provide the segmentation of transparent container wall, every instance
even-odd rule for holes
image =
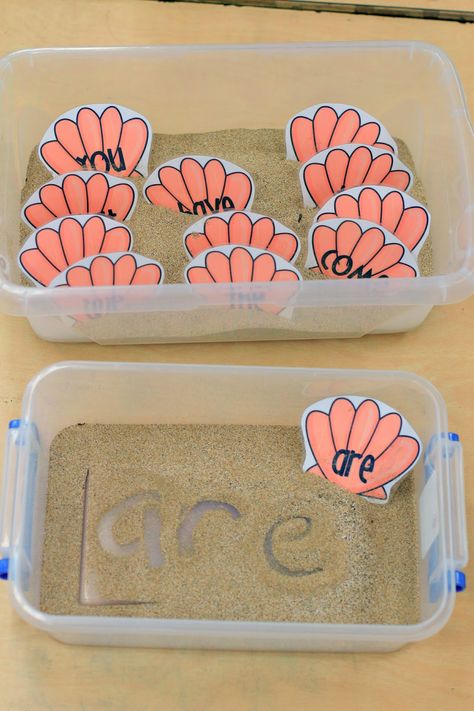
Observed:
[[[446,430],[445,409],[440,397],[426,382],[408,374],[375,372],[266,368],[125,365],[103,364],[72,364],[56,366],[40,375],[30,388],[24,417],[27,422],[26,446],[22,447],[18,475],[19,486],[26,487],[18,493],[14,543],[18,550],[13,579],[19,611],[27,604],[34,610],[38,607],[40,571],[50,444],[59,431],[78,422],[118,424],[196,423],[213,424],[298,425],[303,409],[318,399],[343,393],[372,396],[401,410],[418,433],[429,456],[429,467],[421,461],[414,471],[418,500],[420,543],[421,616],[418,627],[443,614],[452,604],[453,591],[449,584],[451,547],[450,484],[448,462],[441,434]],[[69,632],[67,619],[38,613],[45,628],[62,639],[77,642],[81,635],[79,628],[93,618],[78,618]],[[377,649],[377,635],[372,637],[372,625],[321,625],[304,625],[316,639],[323,629],[339,628],[338,635],[355,635],[362,644],[364,634],[370,641],[368,649]],[[139,623],[122,618],[107,618],[108,633],[123,634],[120,643],[144,643],[132,626]],[[400,630],[413,629],[416,625],[398,629],[398,634],[391,639],[393,627],[386,626],[385,642],[400,647]],[[101,643],[100,633],[90,629],[85,639],[89,643]],[[160,620],[146,620],[152,632]],[[428,530],[436,520],[436,537]],[[428,502],[425,492],[429,479],[431,483]],[[301,640],[289,648],[305,648]],[[249,646],[260,647],[253,636]],[[268,631],[274,623],[260,623]],[[104,619],[94,618],[99,628]],[[207,647],[203,631],[203,645]]]
[[[0,64],[0,223],[0,265],[7,278],[0,296],[8,312],[27,315],[35,331],[43,338],[54,340],[78,340],[112,343],[358,336],[366,333],[399,331],[413,328],[424,319],[433,304],[463,299],[473,289],[469,278],[473,212],[472,179],[473,148],[472,135],[456,74],[448,59],[436,48],[415,43],[335,43],[326,45],[241,47],[170,47],[51,50],[31,50],[9,56]],[[406,141],[423,182],[432,216],[433,277],[399,281],[397,287],[375,287],[362,280],[338,283],[336,291],[326,282],[307,282],[298,289],[285,318],[254,309],[246,313],[245,304],[262,303],[254,285],[241,295],[232,286],[217,293],[198,294],[189,286],[169,285],[131,297],[129,288],[83,290],[75,297],[20,286],[17,260],[20,195],[30,153],[56,115],[78,104],[109,101],[123,104],[147,115],[155,131],[173,133],[210,131],[229,128],[278,128],[283,129],[289,117],[301,108],[322,101],[341,101],[358,105],[380,118],[394,135]],[[272,283],[265,293],[265,303],[281,303],[281,291]],[[67,317],[79,313],[100,316],[80,323]],[[229,308],[237,299],[241,309]]]

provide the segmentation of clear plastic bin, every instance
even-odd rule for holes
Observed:
[[[347,337],[410,330],[421,323],[434,305],[464,300],[473,291],[473,136],[459,79],[451,62],[439,48],[415,42],[342,43],[291,45],[100,48],[23,50],[0,61],[0,306],[8,313],[27,317],[36,333],[46,340],[121,343]],[[147,116],[155,131],[173,133],[210,131],[231,128],[280,128],[282,132],[289,117],[302,108],[323,101],[341,101],[358,105],[379,118],[391,132],[408,144],[426,192],[432,217],[433,275],[416,279],[309,281],[300,284],[291,298],[291,310],[280,316],[254,307],[266,304],[286,305],[288,294],[285,284],[213,285],[197,289],[182,283],[151,287],[109,287],[56,290],[21,286],[17,264],[20,200],[29,155],[48,125],[62,112],[78,104],[108,101],[132,107]],[[80,313],[99,316],[79,323],[70,317]]]
[[[68,362],[56,364],[38,374],[26,389],[21,420],[12,421],[8,436],[0,537],[0,557],[10,557],[10,589],[13,606],[26,621],[67,643],[213,648],[351,651],[390,651],[435,634],[446,624],[454,605],[456,586],[461,588],[467,556],[461,445],[456,435],[447,431],[446,409],[442,397],[430,383],[413,374],[404,372],[251,367]],[[420,622],[410,625],[373,625],[230,621],[51,615],[39,610],[38,603],[48,476],[49,448],[54,436],[62,429],[77,422],[131,424],[171,423],[297,425],[304,409],[317,399],[343,393],[362,394],[383,400],[403,412],[423,441],[424,455],[410,476],[415,476],[420,538],[418,547],[421,602]]]

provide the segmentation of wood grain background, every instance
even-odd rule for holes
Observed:
[[[472,587],[457,598],[456,610],[446,628],[435,637],[390,655],[347,655],[182,651],[67,647],[22,623],[9,605],[6,585],[0,585],[0,711],[114,711],[118,710],[161,711],[331,711],[393,711],[444,711],[473,709],[474,612]],[[207,5],[153,2],[149,0],[1,0],[0,5],[0,55],[22,47],[45,46],[306,41],[412,39],[438,44],[452,57],[463,80],[471,112],[474,108],[474,25],[448,22]],[[461,434],[465,449],[466,494],[469,520],[474,512],[473,376],[474,330],[472,326],[474,300],[433,310],[426,322],[412,333],[339,341],[108,347],[46,343],[37,339],[23,319],[0,316],[0,426],[5,430],[8,420],[20,414],[22,393],[28,381],[39,369],[61,359],[79,359],[292,365],[296,366],[390,368],[410,369],[434,382],[447,402],[451,428]],[[428,5],[449,5],[432,0],[422,0]],[[473,6],[472,0],[464,0],[460,4]]]

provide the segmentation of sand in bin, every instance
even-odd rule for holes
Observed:
[[[237,164],[249,172],[255,183],[255,197],[251,210],[274,218],[294,231],[301,240],[301,252],[295,264],[305,279],[324,278],[304,268],[307,254],[307,235],[316,213],[315,209],[302,207],[302,197],[298,174],[301,163],[287,160],[284,139],[284,132],[276,129],[235,129],[201,134],[184,134],[180,135],[154,134],[149,164],[150,171],[168,160],[187,154],[216,156]],[[184,281],[184,270],[189,260],[185,252],[182,239],[185,230],[200,217],[177,213],[168,209],[148,204],[142,195],[143,179],[135,179],[139,194],[136,209],[129,223],[134,237],[133,250],[160,262],[164,265],[166,283],[179,283]],[[51,176],[39,159],[35,148],[30,158],[25,185],[22,194],[23,202]],[[431,246],[428,238],[418,260],[422,275],[431,275]],[[403,141],[398,141],[400,159],[416,173],[409,151]],[[414,185],[410,192],[415,199],[426,202],[422,185],[416,177]],[[30,231],[23,223],[21,233],[21,242],[25,241]]]
[[[320,622],[410,624],[419,620],[418,539],[414,483],[410,476],[402,482],[387,505],[375,505],[343,491],[323,479],[301,471],[303,448],[299,428],[275,426],[159,425],[153,426],[77,425],[61,431],[51,446],[41,589],[41,610],[56,614],[105,615],[252,620],[316,621]],[[209,501],[217,503],[217,510],[207,511]]]
[[[404,307],[399,306],[332,307],[300,308],[281,315],[256,309],[217,307],[210,305],[200,307],[198,314],[194,310],[142,312],[139,319],[135,313],[109,313],[70,326],[84,336],[99,343],[191,340],[236,340],[272,338],[359,336],[383,325],[392,318],[401,317]],[[300,239],[301,250],[295,265],[306,280],[326,278],[303,267],[307,256],[307,235],[316,213],[315,209],[302,207],[302,197],[298,174],[301,163],[286,160],[284,131],[276,129],[233,129],[199,134],[154,134],[149,166],[150,171],[167,160],[188,154],[216,156],[230,161],[245,169],[252,175],[255,185],[255,197],[251,210],[274,218],[294,231]],[[148,204],[142,195],[143,179],[136,179],[139,195],[136,209],[129,223],[134,239],[133,250],[158,261],[164,266],[165,283],[184,283],[184,267],[189,263],[183,244],[183,234],[198,218]],[[22,196],[23,202],[51,176],[40,161],[35,148],[31,155]],[[400,159],[411,168],[416,177],[410,194],[423,203],[427,202],[407,145],[397,139]],[[432,247],[429,235],[418,258],[421,275],[432,275]],[[23,223],[20,230],[21,244],[25,241],[30,231]],[[25,276],[21,283],[32,285]]]

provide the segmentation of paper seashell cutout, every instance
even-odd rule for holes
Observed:
[[[414,255],[419,253],[429,232],[430,224],[430,214],[424,206],[409,195],[395,188],[374,185],[352,188],[331,198],[321,209],[317,214],[315,220],[319,222],[337,218],[349,218],[362,219],[379,224],[398,238]]]
[[[266,251],[254,248],[237,245],[227,245],[222,247],[210,249],[200,254],[186,267],[185,274],[186,281],[191,284],[204,284],[238,282],[267,282],[296,281],[301,280],[301,276],[296,268],[276,255]]]
[[[30,226],[37,228],[57,218],[68,215],[101,214],[119,221],[123,221],[131,217],[136,205],[137,191],[133,183],[101,172],[80,171],[73,173],[68,173],[57,177],[40,187],[26,202],[21,213],[23,220]]]
[[[384,126],[375,118],[361,109],[343,104],[319,104],[303,110],[290,119],[286,128],[287,159],[305,162],[318,153],[330,147],[346,144],[359,144],[372,145],[381,149],[397,153],[397,147],[396,143]]]
[[[352,220],[342,218],[313,223],[308,238],[308,256],[306,267],[320,271],[327,277],[333,279],[374,278],[388,278],[392,277],[407,278],[419,276],[418,268],[414,257],[400,241],[381,226],[364,220]]]
[[[71,265],[87,257],[103,253],[123,252],[132,248],[132,234],[125,225],[100,215],[78,215],[59,218],[46,224],[31,234],[20,250],[18,261],[21,270],[39,286],[48,286],[52,280]]]
[[[50,287],[133,286],[158,285],[164,280],[164,271],[162,265],[155,261],[133,252],[125,253],[118,252],[105,255],[98,255],[86,258],[68,268],[56,277],[51,283]]]
[[[396,411],[383,402],[367,397],[341,396],[323,399],[309,406],[303,414],[301,423],[306,455],[303,470],[323,477],[352,493],[362,496],[375,503],[386,503],[394,486],[415,467],[422,450],[420,439],[406,420]]]
[[[294,232],[277,221],[269,217],[250,212],[231,211],[205,217],[189,227],[184,234],[184,246],[189,256],[193,258],[205,250],[230,244],[239,244],[266,250],[276,254],[291,263],[298,255],[300,247],[299,239]]]
[[[144,195],[149,202],[179,212],[203,216],[211,213],[234,209],[243,210],[251,206],[254,196],[254,186],[252,178],[246,171],[234,164],[219,158],[204,156],[183,156],[170,161],[158,167],[148,178],[144,186]]]
[[[57,118],[45,133],[39,145],[39,157],[48,169],[54,174],[60,174],[82,170],[91,170],[109,173],[118,176],[146,176],[148,169],[148,161],[151,147],[152,133],[149,122],[141,115],[123,106],[111,104],[93,104],[73,108]]]
[[[185,278],[197,291],[201,286],[200,296],[210,303],[234,309],[261,311],[275,315],[281,315],[286,312],[290,300],[297,290],[301,275],[295,267],[280,257],[267,251],[252,247],[236,245],[227,245],[202,252],[190,262],[185,271]],[[233,288],[226,291],[209,289],[210,284],[229,284],[234,281]],[[269,285],[279,283],[278,289]]]
[[[392,153],[372,146],[364,145],[346,144],[320,152],[303,165],[300,171],[300,181],[303,194],[304,206],[322,206],[335,194],[344,190],[365,184],[390,186],[406,192],[412,184],[413,176],[410,170]]]

